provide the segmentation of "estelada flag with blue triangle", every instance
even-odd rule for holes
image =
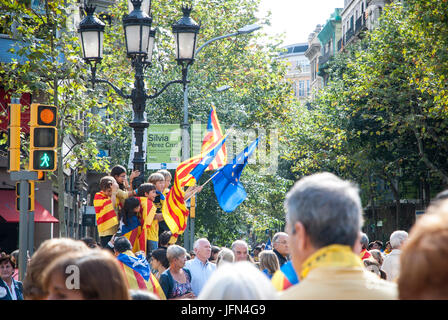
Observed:
[[[221,168],[212,178],[215,193],[220,207],[226,212],[232,212],[247,198],[247,194],[243,186],[240,182],[240,177],[243,170],[247,163],[249,158],[258,145],[259,138],[257,138],[251,145],[247,147],[228,164]]]
[[[151,273],[151,269],[149,263],[143,255],[139,255],[137,256],[129,250],[118,255],[117,258],[120,267],[125,277],[125,279],[129,289],[142,290],[146,290],[151,292],[158,296],[162,300],[166,300],[166,297],[162,288],[156,277]]]
[[[222,138],[223,134],[219,123],[215,106],[212,105],[212,108],[209,115],[207,126],[207,130],[203,140],[201,149],[201,153],[204,153],[210,150],[211,146]],[[206,171],[219,169],[227,163],[227,153],[226,146],[224,143],[214,159],[207,168]]]

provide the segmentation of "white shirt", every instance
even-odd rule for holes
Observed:
[[[208,261],[204,264],[204,263],[196,257],[195,258],[186,262],[185,267],[190,271],[191,275],[191,286],[194,294],[197,298],[203,287],[210,277],[212,273],[216,270],[216,265]]]
[[[389,281],[396,281],[398,278],[400,271],[400,258],[401,250],[399,249],[393,249],[384,259],[384,261],[381,269],[386,273],[388,282]]]

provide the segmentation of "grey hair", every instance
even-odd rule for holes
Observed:
[[[193,249],[197,249],[199,247],[199,243],[202,241],[206,241],[209,242],[207,238],[201,238],[199,239],[198,239],[194,242]]]
[[[366,248],[368,248],[369,243],[369,239],[367,235],[368,234],[362,233],[361,234],[360,243]]]
[[[187,252],[186,251],[183,247],[173,244],[174,245],[170,245],[167,249],[166,255],[169,262],[184,255],[186,255]]]
[[[284,236],[288,237],[288,234],[284,232],[278,232],[275,234],[274,235],[272,239],[272,243],[278,242],[277,241],[280,236]]]
[[[396,249],[400,248],[402,244],[406,241],[408,237],[408,233],[405,231],[401,230],[397,230],[392,233],[390,237],[390,242],[392,249]]]
[[[248,249],[248,244],[243,240],[237,240],[233,242],[231,246],[232,251],[234,251],[235,246],[239,245],[243,245],[247,247]]]
[[[198,297],[199,300],[270,300],[277,299],[277,293],[270,280],[250,262],[245,261],[241,262],[224,264],[216,270],[205,284]]]
[[[345,181],[330,173],[324,172],[305,177],[295,183],[292,189],[287,193],[285,201],[286,220],[294,232],[294,226],[296,222],[301,222],[310,238],[311,244],[316,248],[320,248],[333,244],[349,245],[353,247],[357,239],[363,223],[361,200],[360,200],[358,187],[350,181]]]

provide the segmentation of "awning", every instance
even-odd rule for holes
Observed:
[[[20,214],[15,208],[15,203],[16,199],[15,190],[0,190],[0,216],[4,219],[9,223],[18,223],[20,220]],[[58,223],[59,221],[47,210],[37,201],[35,199],[34,223]]]

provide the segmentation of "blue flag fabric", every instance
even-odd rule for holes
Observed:
[[[299,280],[297,275],[292,264],[292,261],[286,261],[288,262],[284,263],[280,269],[281,271],[292,285],[299,283]]]
[[[124,264],[137,272],[147,281],[149,280],[151,271],[149,263],[143,255],[139,255],[135,257],[125,254],[126,253],[122,253],[117,256],[118,260]]]
[[[240,178],[242,171],[246,165],[249,158],[257,146],[259,139],[257,138],[251,145],[247,147],[228,164],[221,168],[212,179],[216,196],[220,207],[226,212],[232,212],[247,198],[247,194],[243,186],[240,182]]]
[[[272,250],[272,247],[271,240],[269,237],[267,244],[266,242],[265,250]]]
[[[165,200],[165,197],[163,193],[157,190],[156,191],[156,195],[157,193],[158,197],[159,195],[161,200]]]

